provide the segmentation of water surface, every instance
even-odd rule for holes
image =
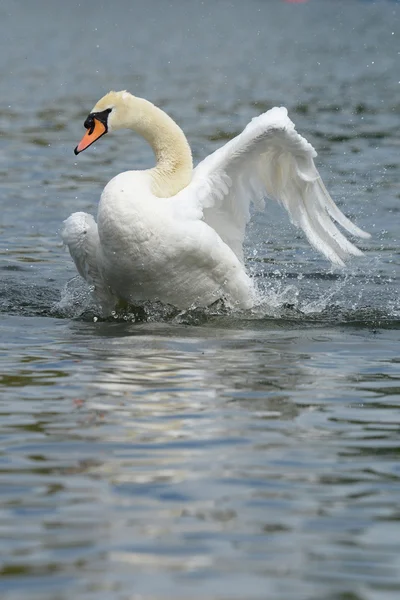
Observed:
[[[292,600],[396,600],[400,592],[400,430],[399,179],[399,6],[390,1],[316,0],[297,5],[272,0],[181,2],[52,2],[18,3],[6,0],[0,6],[0,72],[3,84],[0,126],[1,213],[0,218],[1,399],[0,444],[0,596],[6,600],[129,599]],[[117,171],[152,165],[151,149],[127,131],[105,139],[78,158],[72,155],[88,111],[106,91],[125,88],[162,106],[186,130],[196,162],[239,132],[252,117],[275,105],[286,105],[299,130],[318,149],[318,167],[333,197],[350,218],[374,236],[361,246],[366,255],[343,271],[333,269],[311,249],[280,208],[268,202],[267,212],[255,215],[246,242],[247,263],[263,293],[265,302],[252,313],[227,314],[217,309],[179,313],[157,306],[146,306],[146,321],[97,320],[58,234],[63,220],[76,209],[94,213],[102,187]]]

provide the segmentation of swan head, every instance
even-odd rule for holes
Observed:
[[[129,126],[132,120],[132,115],[128,113],[131,109],[132,100],[136,98],[126,91],[121,91],[117,92],[111,91],[98,101],[84,122],[84,126],[87,131],[80,142],[76,147],[74,151],[76,155],[89,147],[102,136],[111,131]]]

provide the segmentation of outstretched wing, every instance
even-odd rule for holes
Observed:
[[[266,196],[279,202],[286,208],[292,222],[303,230],[310,243],[333,263],[340,265],[351,255],[362,255],[361,251],[345,238],[336,226],[335,221],[353,235],[363,238],[371,237],[352,223],[339,209],[329,195],[314,164],[315,150],[296,130],[285,109],[276,107],[253,119],[242,133],[202,161],[194,171],[192,182],[185,190],[195,199],[196,207],[203,211],[203,218],[209,224],[243,261],[242,247],[246,225],[250,217],[249,206],[252,201],[257,208],[263,208]]]

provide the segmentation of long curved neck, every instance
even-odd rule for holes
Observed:
[[[149,170],[152,180],[152,192],[159,197],[171,197],[188,185],[191,180],[193,167],[191,149],[183,132],[177,124],[167,114],[147,100],[131,96],[127,106],[126,125],[144,137],[152,147],[156,158],[156,166]]]

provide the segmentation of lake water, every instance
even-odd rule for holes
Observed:
[[[1,376],[0,467],[0,595],[3,600],[266,600],[397,600],[400,595],[400,428],[399,175],[400,5],[392,1],[312,0],[301,5],[276,0],[132,1],[21,1],[3,0],[0,6],[0,72],[3,90],[0,111],[1,234],[0,241]],[[241,130],[253,116],[275,105],[286,105],[299,131],[317,147],[319,170],[338,205],[373,237],[361,245],[366,255],[343,270],[335,270],[311,249],[280,208],[269,202],[266,213],[254,215],[246,246],[247,262],[266,300],[253,313],[227,314],[213,310],[178,314],[159,306],[148,306],[145,321],[93,320],[95,315],[59,235],[62,220],[77,209],[94,213],[103,186],[116,172],[152,165],[151,150],[128,131],[105,139],[78,158],[72,153],[83,132],[83,120],[96,101],[108,90],[125,88],[160,105],[177,120],[187,134],[197,161]]]

